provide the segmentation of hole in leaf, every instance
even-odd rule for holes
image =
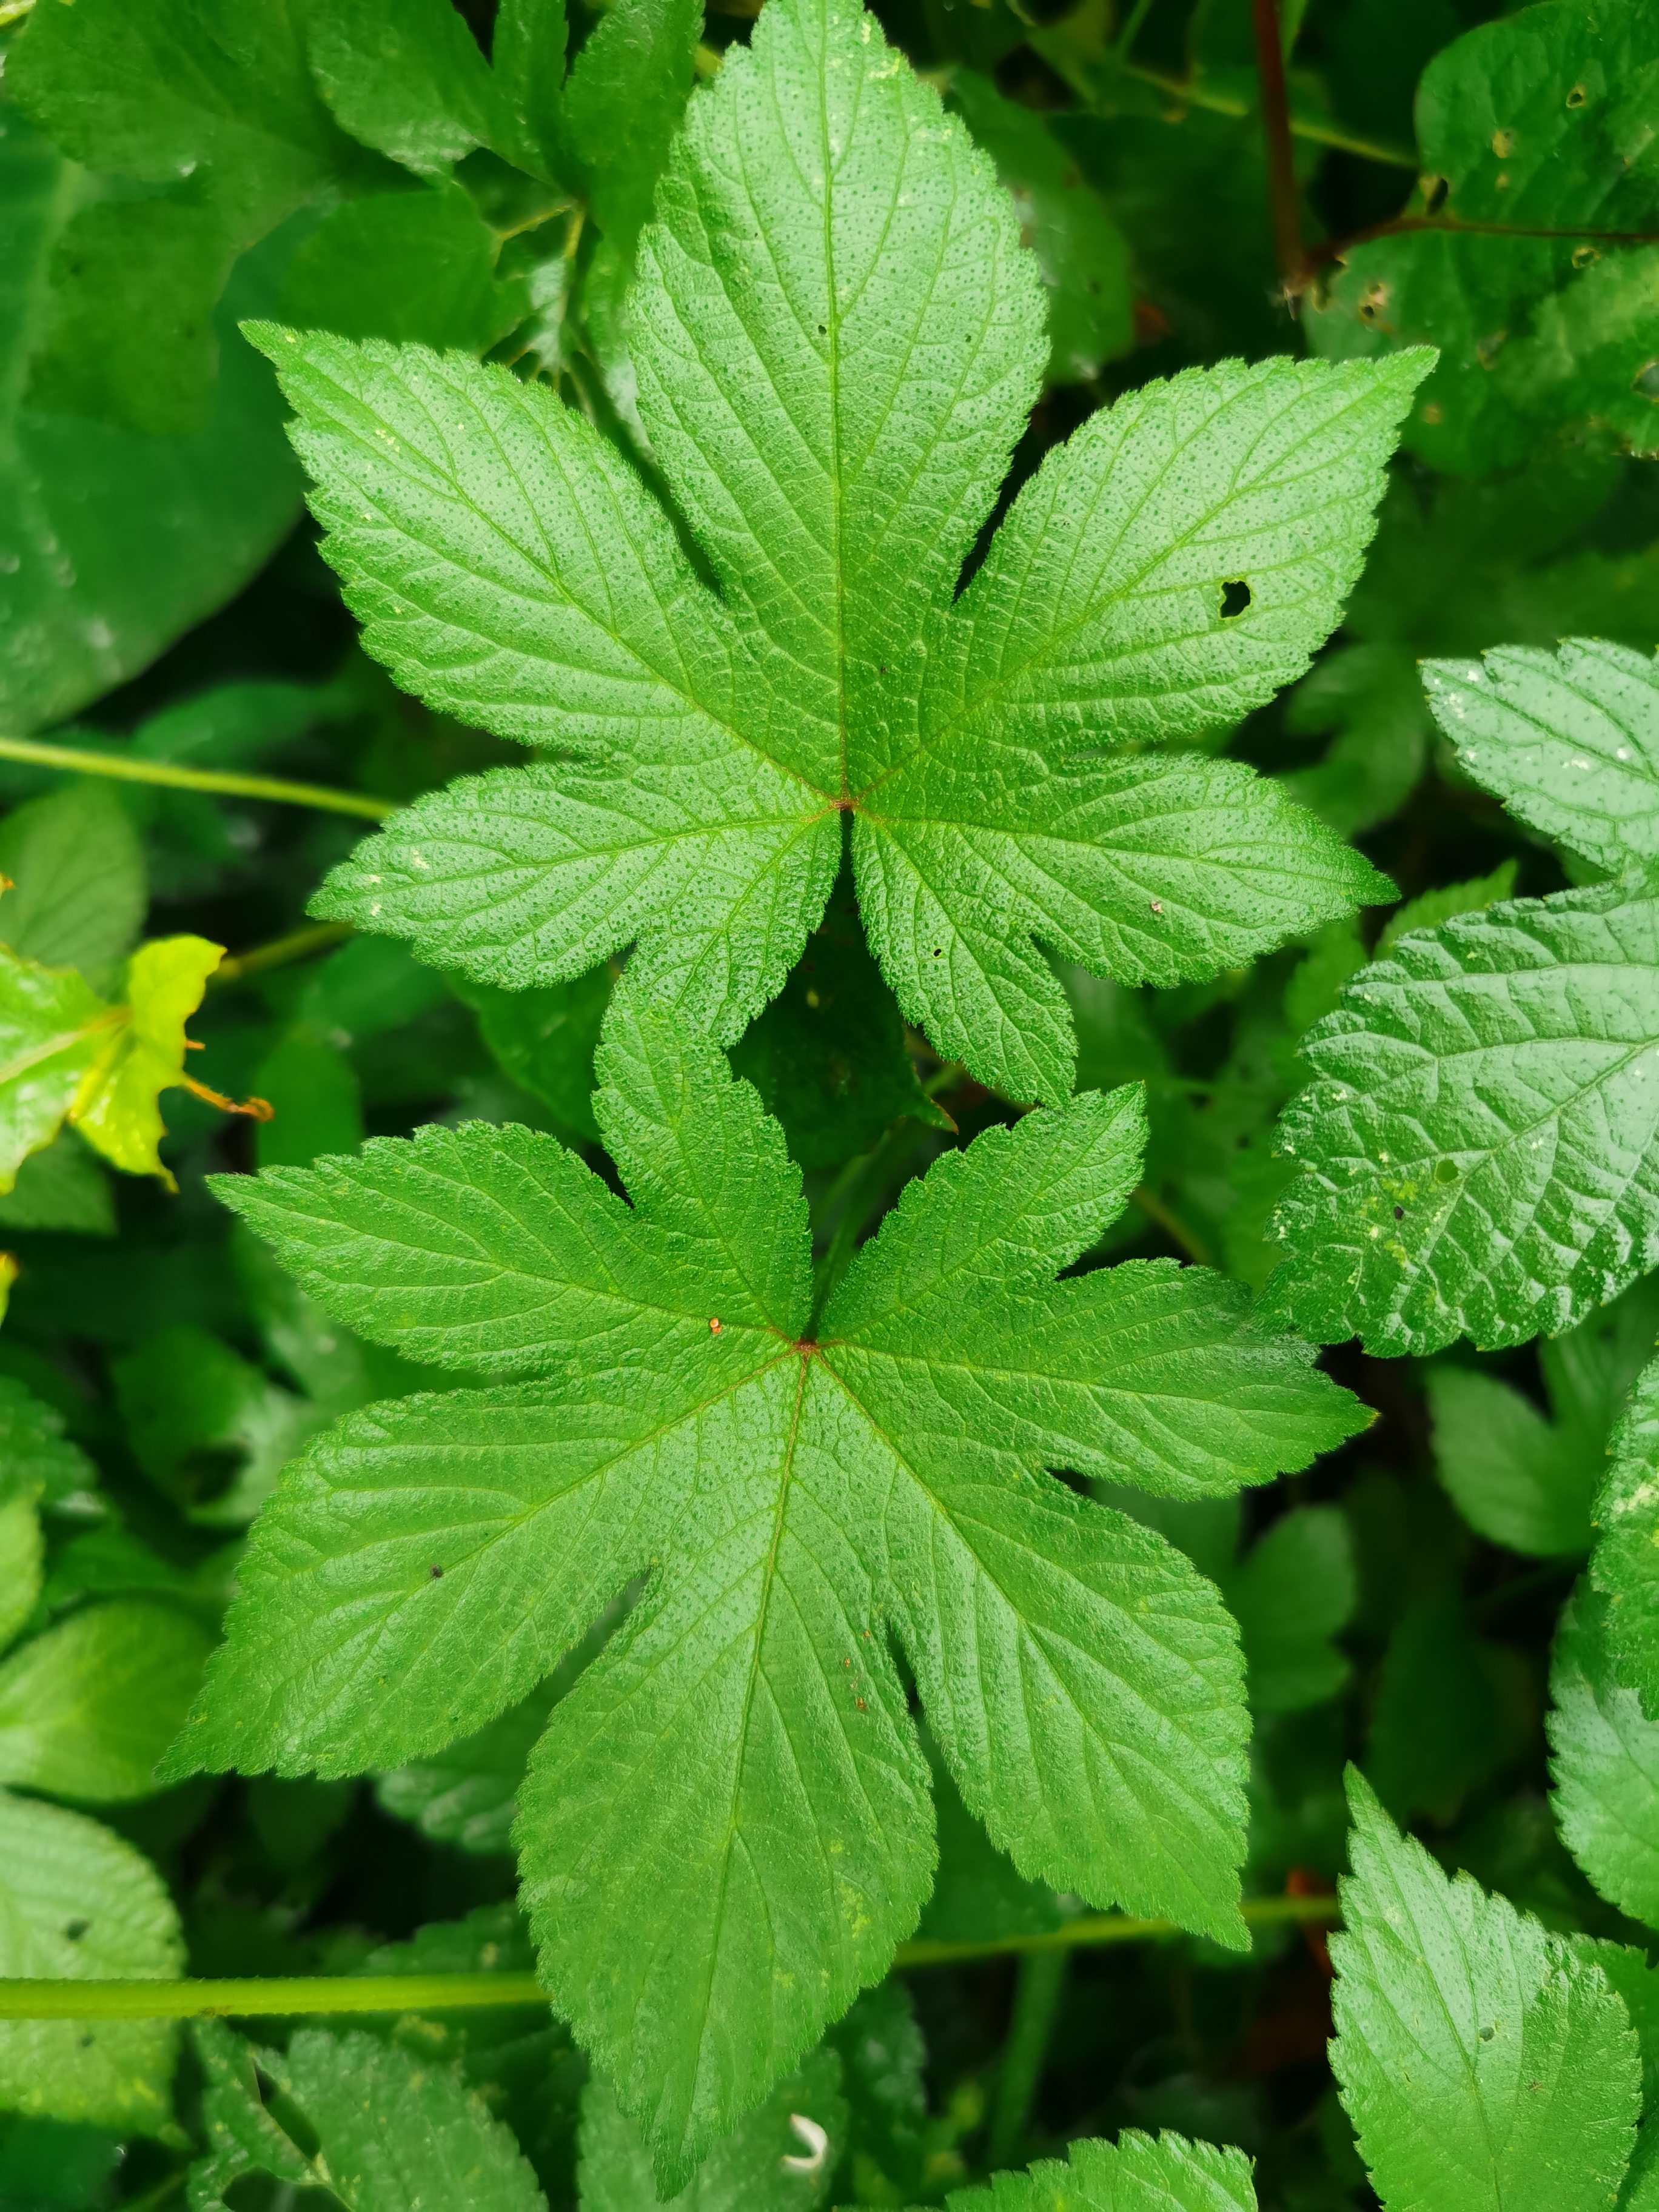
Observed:
[[[1431,217],[1437,216],[1445,204],[1449,191],[1449,181],[1445,176],[1426,176],[1420,179],[1420,188],[1423,193],[1425,215]]]
[[[1652,402],[1659,403],[1659,359],[1650,359],[1642,368],[1632,380],[1632,391]]]
[[[1565,106],[1571,109],[1579,108],[1586,104],[1587,94],[1585,87],[1581,83],[1573,85],[1565,96]]]
[[[1458,1181],[1459,1170],[1455,1163],[1450,1159],[1443,1158],[1437,1164],[1434,1172],[1434,1180],[1437,1184],[1448,1185]]]
[[[1224,618],[1233,618],[1243,613],[1252,604],[1252,593],[1248,583],[1242,580],[1231,580],[1223,583],[1221,597],[1221,611]]]

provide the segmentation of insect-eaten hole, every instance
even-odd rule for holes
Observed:
[[[1659,404],[1659,359],[1650,359],[1640,368],[1632,380],[1632,389],[1634,392],[1653,403]]]
[[[1419,185],[1423,197],[1425,215],[1431,218],[1437,216],[1444,207],[1449,191],[1449,180],[1442,174],[1420,178]]]
[[[1247,582],[1239,579],[1224,581],[1222,586],[1220,605],[1223,618],[1234,618],[1243,614],[1252,605],[1253,594]]]

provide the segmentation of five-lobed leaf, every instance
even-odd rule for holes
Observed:
[[[1384,2212],[1598,2212],[1615,2198],[1632,2148],[1640,2105],[1639,2053],[1624,2006],[1599,1969],[1502,1897],[1486,1895],[1467,1875],[1449,1880],[1419,1842],[1397,1832],[1364,1780],[1350,1771],[1352,1874],[1341,1882],[1344,1931],[1329,1938],[1336,1976],[1332,2064]]]
[[[531,1689],[613,1595],[651,1576],[623,1627],[553,1711],[520,1796],[520,1872],[549,1984],[653,2139],[660,2178],[672,2184],[884,1966],[927,1893],[933,1857],[927,1773],[886,1638],[896,1629],[954,1779],[994,1838],[1028,1875],[1235,1941],[1245,1717],[1236,1633],[1212,1589],[1161,1538],[1052,1480],[1051,1468],[1192,1495],[1230,1491],[1332,1447],[1355,1426],[1350,1407],[1292,1343],[1255,1332],[1242,1291],[1203,1272],[1147,1262],[1054,1282],[1121,1206],[1137,1175],[1143,1122],[1133,1093],[1092,1094],[987,1133],[913,1186],[814,1322],[804,1205],[778,1129],[714,1049],[672,1019],[622,1009],[601,1046],[595,1113],[632,1207],[554,1140],[524,1129],[433,1127],[348,1159],[219,1185],[322,1306],[366,1335],[441,1364],[539,1377],[517,1386],[408,1400],[352,1417],[290,1469],[257,1528],[223,1650],[172,1765],[341,1772],[404,1763],[478,1728]]]
[[[1011,1097],[1057,1098],[1069,1091],[1075,1049],[1062,993],[1032,941],[1125,981],[1171,982],[1242,963],[1382,891],[1382,878],[1277,788],[1237,763],[1100,751],[1197,733],[1243,714],[1304,669],[1357,574],[1393,434],[1427,356],[1355,367],[1238,362],[1145,387],[1094,417],[1026,487],[960,603],[952,595],[1036,392],[1043,355],[1037,278],[988,163],[848,0],[777,0],[691,105],[641,243],[631,332],[641,421],[719,589],[702,583],[641,478],[576,412],[502,373],[420,352],[258,329],[298,413],[295,441],[318,483],[314,505],[369,647],[428,702],[556,757],[461,782],[410,807],[331,877],[313,909],[412,939],[422,957],[510,989],[562,981],[632,945],[627,993],[671,1001],[728,1043],[781,984],[829,896],[846,815],[870,941],[908,1018]]]

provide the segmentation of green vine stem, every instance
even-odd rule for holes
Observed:
[[[532,1974],[478,1973],[161,1980],[0,1979],[0,2020],[163,2019],[447,2011],[545,2002],[548,1996]],[[1143,1940],[1169,1940],[1185,1932],[1173,1921],[1110,1913],[1079,1916],[1051,1930],[983,1942],[916,1941],[898,1945],[894,1964],[900,1970],[972,1962],[999,1956],[1057,1951]],[[1239,1909],[1248,1925],[1264,1928],[1290,1923],[1332,1923],[1340,1912],[1334,1896],[1285,1895],[1246,1900]]]
[[[196,770],[165,763],[18,738],[0,738],[0,758],[55,769],[206,793],[289,804],[380,821],[396,811],[394,802],[366,794],[305,783],[228,772]]]

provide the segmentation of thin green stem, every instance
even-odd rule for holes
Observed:
[[[550,2000],[532,1975],[478,1972],[428,1975],[155,1980],[0,1979],[0,2020],[140,2019],[228,2016],[245,2018],[314,2014],[431,2012],[523,2005]],[[897,1946],[894,1964],[900,1970],[969,1963],[996,1957],[1180,1936],[1184,1931],[1173,1921],[1111,1914],[1082,1915],[1052,1930],[981,1942],[915,1941]],[[1275,1896],[1245,1900],[1239,1909],[1248,1926],[1336,1920],[1340,1908],[1330,1896]]]
[[[1417,173],[1420,164],[1416,152],[1382,142],[1363,138],[1336,125],[1292,115],[1287,123],[1291,136],[1363,159]],[[1182,106],[1241,120],[1252,112],[1249,103],[1237,95],[1212,90],[1197,80],[1179,78],[1125,59],[1112,65],[1123,75],[1162,92]],[[1037,32],[1028,41],[1088,108],[1098,107],[1098,93],[1088,66],[1060,33]]]
[[[1012,2018],[1000,2068],[988,2147],[988,2162],[993,2169],[1011,2167],[1020,2162],[1018,2155],[1026,2136],[1031,2106],[1043,2069],[1067,1969],[1069,1954],[1061,1950],[1030,1953],[1021,1960]]]
[[[20,21],[31,11],[34,4],[34,0],[0,0],[0,31]]]
[[[250,976],[307,958],[338,945],[354,933],[350,923],[331,921],[303,927],[279,939],[225,959],[209,979],[210,988],[240,982]]]
[[[395,803],[369,795],[305,783],[228,772],[194,770],[166,763],[18,738],[0,738],[0,758],[74,773],[212,794],[284,803],[380,821],[395,811]]]
[[[1153,3],[1153,0],[1134,0],[1117,36],[1114,40],[1110,50],[1114,58],[1121,65],[1125,64]]]

